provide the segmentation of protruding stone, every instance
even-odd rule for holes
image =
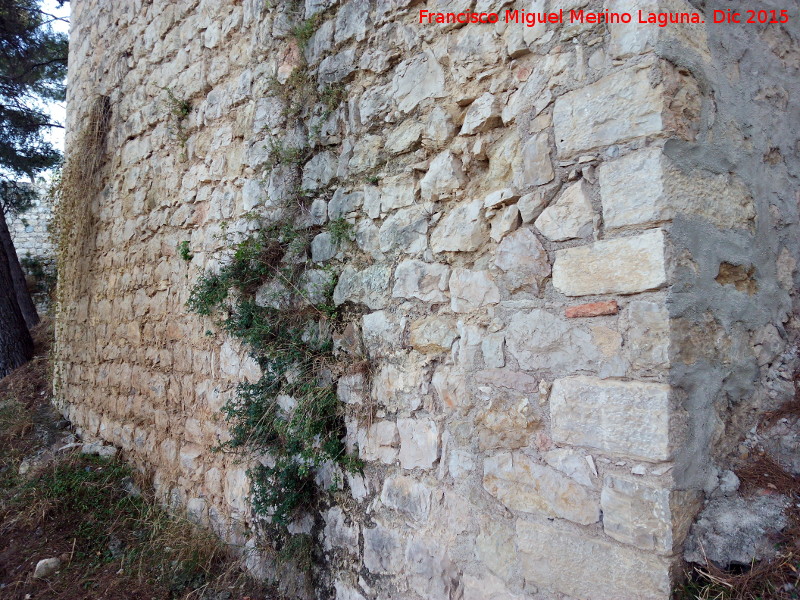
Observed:
[[[526,286],[532,286],[532,291],[537,295],[540,291],[544,280],[550,275],[551,269],[547,253],[538,238],[527,227],[515,231],[504,238],[498,247],[495,258],[495,265],[504,272],[503,281],[510,291],[515,291]]]
[[[398,429],[396,423],[389,421],[379,421],[374,423],[366,430],[359,430],[358,435],[359,454],[360,458],[368,461],[377,460],[387,464],[393,463],[396,458],[398,453],[397,446],[399,442]]]
[[[501,109],[500,98],[488,92],[486,92],[476,99],[468,108],[460,133],[462,135],[470,135],[490,129],[499,125]]]
[[[567,188],[556,201],[555,203],[545,208],[534,224],[541,233],[551,241],[564,241],[570,239],[585,237],[592,233],[594,213],[588,195],[588,190],[585,181],[581,180]]]
[[[411,323],[409,341],[414,350],[425,353],[441,353],[449,351],[454,341],[458,338],[458,334],[451,319],[436,315],[432,315]]]
[[[433,159],[427,172],[421,182],[421,195],[424,200],[436,200],[451,196],[463,187],[466,181],[461,162],[448,149]]]
[[[615,293],[620,294],[631,294],[658,288],[666,284],[666,268],[665,261],[666,243],[664,234],[660,229],[633,236],[598,242],[592,244],[557,251],[553,269],[553,285],[560,292],[568,296],[577,296]]]
[[[572,306],[565,309],[565,316],[568,318],[582,318],[615,315],[619,313],[619,307],[617,301],[612,300],[610,301],[603,301]]]
[[[458,204],[454,209],[441,219],[432,232],[430,241],[431,249],[435,252],[468,252],[477,250],[486,240],[485,224],[482,218],[482,203],[479,199],[471,202]]]

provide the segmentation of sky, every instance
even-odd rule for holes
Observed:
[[[69,3],[66,3],[59,9],[55,0],[43,0],[42,5],[42,10],[59,17],[69,17]],[[51,128],[45,136],[56,148],[63,152],[64,146],[64,130],[59,128]],[[63,125],[65,121],[65,107],[63,103],[48,103],[47,107],[53,120]],[[55,21],[53,25],[54,30],[68,33],[69,24],[62,21]]]

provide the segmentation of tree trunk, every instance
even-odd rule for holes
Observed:
[[[17,303],[29,330],[40,322],[39,316],[27,286],[25,275],[22,269],[5,219],[5,215],[0,210],[0,241],[7,257]]]
[[[32,358],[34,350],[34,344],[17,302],[9,266],[9,261],[4,248],[0,244],[0,378],[4,377],[12,371]]]

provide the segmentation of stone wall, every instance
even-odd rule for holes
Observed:
[[[689,525],[756,416],[791,396],[793,307],[798,225],[798,143],[786,121],[799,107],[797,30],[777,25],[504,24],[420,25],[419,10],[505,9],[500,2],[384,0],[306,0],[305,4],[251,0],[74,0],[72,21],[67,152],[86,108],[97,96],[109,97],[112,111],[102,192],[92,200],[92,253],[85,257],[86,296],[59,313],[59,404],[85,436],[108,439],[150,474],[163,495],[240,547],[260,548],[248,499],[247,466],[209,449],[226,436],[218,411],[238,383],[258,375],[246,351],[185,308],[192,282],[224,257],[223,233],[240,235],[252,228],[251,212],[269,222],[297,184],[316,197],[310,221],[347,219],[355,231],[353,244],[337,249],[325,231],[314,239],[309,260],[340,272],[334,301],[353,310],[372,376],[355,373],[338,382],[347,413],[347,444],[367,463],[363,476],[347,476],[347,500],[325,509],[313,532],[327,555],[328,572],[316,594],[341,600],[404,598],[482,600],[669,598]],[[345,100],[332,110],[315,105],[296,122],[287,117],[285,90],[297,69],[306,70],[320,86],[343,85]],[[605,5],[618,11],[711,11],[679,0],[611,0]],[[536,0],[516,7],[530,11],[604,8],[596,0]],[[304,164],[271,164],[274,145],[311,150]],[[296,26],[319,12],[313,35],[301,46]],[[164,88],[192,109],[180,120]],[[178,245],[186,239],[194,255],[188,265],[179,257]]]
[[[53,261],[53,248],[48,228],[52,217],[52,204],[45,194],[40,194],[36,199],[32,207],[24,212],[9,219],[8,226],[18,255],[21,260],[28,255],[49,261]]]

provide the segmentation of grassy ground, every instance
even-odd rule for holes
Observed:
[[[36,330],[37,358],[0,381],[0,599],[46,599],[50,600],[107,599],[181,599],[214,600],[276,599],[280,596],[244,575],[225,547],[213,536],[184,519],[170,515],[154,502],[144,485],[123,461],[80,454],[79,448],[57,450],[75,439],[65,423],[50,405],[49,337],[46,324]],[[56,557],[62,561],[58,572],[47,579],[32,578],[38,560]]]

